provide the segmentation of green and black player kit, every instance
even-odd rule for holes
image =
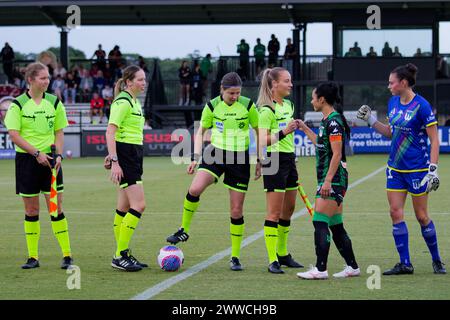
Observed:
[[[338,112],[334,111],[327,118],[322,119],[317,136],[316,151],[316,165],[318,185],[316,196],[316,198],[321,198],[320,190],[326,178],[333,153],[331,146],[331,142],[336,141],[342,141],[342,157],[338,168],[332,179],[331,185],[332,187],[329,199],[335,200],[339,206],[343,201],[348,185],[348,174],[346,167],[345,143],[346,139],[342,116]]]
[[[256,130],[258,127],[259,114],[255,105],[251,99],[241,96],[231,105],[226,104],[221,95],[207,102],[203,110],[201,120],[201,127],[211,129],[211,143],[203,152],[202,161],[198,170],[208,172],[215,177],[216,183],[222,174],[224,174],[224,185],[228,188],[240,192],[247,192],[250,176],[249,146],[250,142],[249,134],[250,126]]]
[[[36,159],[40,152],[50,155],[50,147],[55,141],[55,132],[68,126],[64,105],[60,102],[56,96],[46,93],[43,94],[42,100],[38,106],[27,92],[17,97],[12,103],[4,121],[9,130],[15,130],[19,132],[20,136],[39,151],[39,153],[32,155],[15,145],[16,155],[15,163],[16,169],[16,193],[24,197],[32,197],[37,196],[41,193],[50,194],[51,175],[51,171],[48,167],[40,165]],[[57,192],[63,192],[63,178],[62,169],[60,169],[57,178]]]
[[[263,160],[262,170],[264,185],[265,192],[284,192],[287,190],[296,190],[298,187],[298,173],[296,168],[295,159],[294,134],[293,132],[287,135],[280,135],[281,140],[267,147],[267,158]],[[259,125],[259,129],[267,129],[271,135],[281,133],[280,131],[287,127],[288,123],[294,120],[294,105],[290,100],[284,99],[282,105],[274,101],[274,108],[267,106],[261,107]],[[269,167],[275,170],[273,174],[267,174]]]
[[[120,182],[120,187],[125,188],[131,185],[142,183],[143,167],[143,130],[145,119],[142,112],[142,108],[138,99],[134,99],[128,91],[122,91],[115,99],[111,106],[111,111],[109,120],[109,124],[114,124],[118,128],[115,135],[117,156],[117,159],[112,159],[112,161],[118,161],[123,173],[123,177]]]

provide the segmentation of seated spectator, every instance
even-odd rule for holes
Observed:
[[[103,76],[105,79],[105,85],[106,83],[109,84],[112,88],[114,85],[114,81],[112,76],[111,71],[109,64],[110,63],[106,63],[106,66],[104,71],[103,72]]]
[[[422,57],[423,55],[420,48],[417,48],[417,50],[415,54],[412,56],[417,57]]]
[[[103,98],[101,98],[97,92],[93,92],[93,97],[90,102],[90,123],[93,124],[93,116],[96,115],[100,117],[99,123],[102,123],[103,114],[104,102]]]
[[[389,43],[387,42],[386,41],[384,47],[382,51],[382,56],[385,57],[392,57],[393,55],[392,49],[389,47]]]
[[[373,46],[371,46],[369,50],[369,51],[366,56],[369,57],[377,57],[377,55],[376,51],[375,51]]]
[[[399,48],[396,46],[395,45],[394,51],[392,56],[395,57],[402,57],[402,55],[399,51]]]
[[[80,81],[79,86],[79,92],[81,99],[82,102],[88,102],[90,94],[92,91],[93,86],[93,82],[89,72],[90,71],[81,66],[80,65],[79,72]]]
[[[105,79],[101,70],[98,70],[97,74],[93,79],[94,91],[100,94],[102,90],[105,85]]]
[[[58,74],[59,75],[60,75],[62,79],[65,79],[67,72],[67,71],[63,66],[61,62],[58,62],[57,66],[53,71],[53,77],[56,78]]]
[[[102,91],[102,97],[104,101],[104,114],[106,115],[107,119],[109,119],[110,109],[114,96],[113,88],[107,83],[106,82],[105,86]]]
[[[65,89],[65,82],[62,78],[60,74],[57,74],[55,79],[52,84],[52,92],[57,96],[60,101],[63,101],[62,95]]]
[[[71,72],[67,72],[67,77],[65,80],[64,100],[65,103],[76,103],[76,97],[77,85],[73,75]],[[69,96],[70,94],[70,98],[69,100]]]

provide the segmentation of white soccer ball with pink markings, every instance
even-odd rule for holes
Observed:
[[[158,264],[162,270],[167,271],[177,271],[182,265],[184,261],[184,255],[181,249],[175,246],[169,245],[161,248],[158,256]]]

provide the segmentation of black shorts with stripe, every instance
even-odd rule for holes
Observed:
[[[143,146],[141,145],[118,142],[116,142],[116,150],[119,164],[123,172],[123,177],[120,182],[120,187],[123,188],[136,184],[142,184],[143,166]]]
[[[248,151],[239,152],[227,151],[217,148],[210,144],[204,149],[202,160],[198,170],[209,172],[215,179],[216,184],[222,174],[224,174],[223,184],[228,188],[240,192],[246,192],[248,189],[248,185],[250,178],[250,159]]]
[[[51,186],[51,175],[52,177],[51,169],[47,166],[40,165],[34,156],[27,153],[16,152],[15,161],[16,191],[16,193],[24,197],[31,197],[38,196],[41,192],[49,195]],[[57,191],[62,193],[64,189],[63,182],[63,174],[61,167],[57,176]]]
[[[269,192],[283,192],[293,190],[297,190],[298,186],[298,174],[295,161],[295,153],[275,152],[272,153],[268,152],[267,156],[263,162],[262,167],[262,171],[264,186],[264,191]]]

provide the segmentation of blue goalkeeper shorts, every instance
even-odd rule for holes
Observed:
[[[421,187],[420,185],[422,180],[426,175],[429,171],[413,172],[399,172],[392,169],[388,167],[386,170],[386,178],[387,176],[386,189],[387,191],[402,192],[407,192],[414,196],[421,196],[426,194],[427,184]]]

